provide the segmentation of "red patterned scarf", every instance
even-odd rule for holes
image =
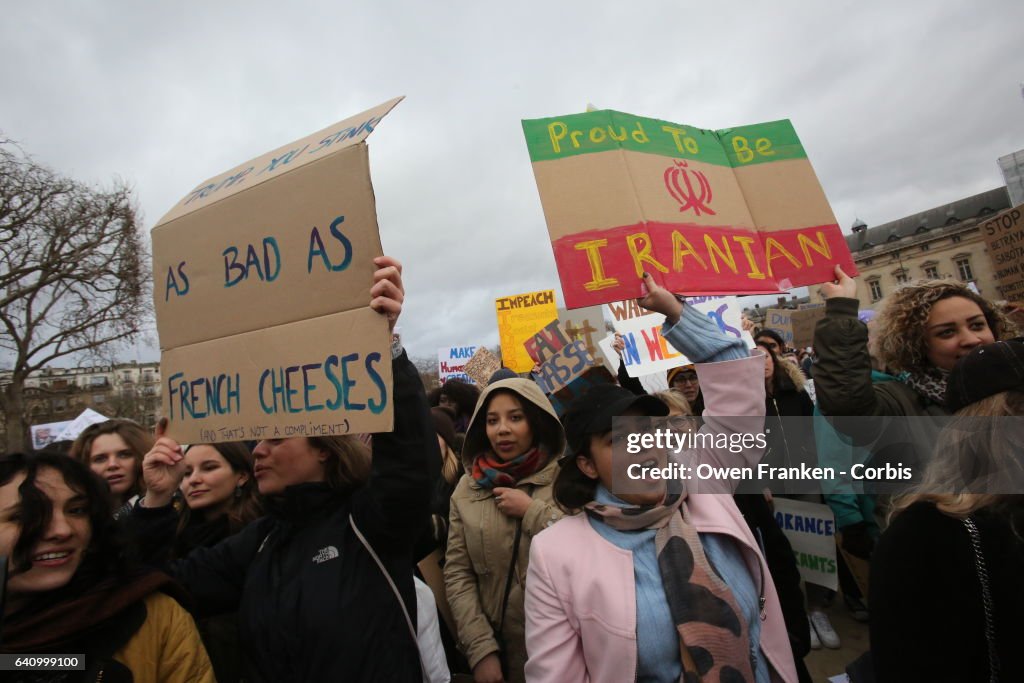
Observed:
[[[755,679],[749,655],[749,638],[748,625],[730,589],[712,568],[705,554],[696,529],[691,520],[683,494],[669,494],[663,503],[657,505],[619,507],[593,502],[586,505],[586,513],[614,528],[625,531],[656,528],[655,547],[667,602],[679,636],[683,673],[680,681],[753,683]]]
[[[497,455],[488,452],[480,455],[473,461],[471,475],[482,488],[507,487],[515,486],[518,482],[542,469],[547,463],[547,457],[541,449],[535,447],[521,455],[508,461],[501,460]]]

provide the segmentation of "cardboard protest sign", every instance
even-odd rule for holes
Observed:
[[[597,363],[587,350],[586,344],[581,340],[571,340],[558,320],[554,320],[524,342],[524,346],[531,359],[540,366],[533,374],[536,382],[546,394],[551,394],[564,387]]]
[[[1000,294],[1000,298],[1012,301],[1024,301],[1024,219],[1024,205],[1020,205],[997,214],[981,225],[981,233],[985,240],[994,267],[996,283]]]
[[[665,319],[664,315],[647,311],[631,300],[607,305],[615,331],[622,335],[625,346],[622,358],[628,374],[632,377],[666,373],[669,369],[692,362],[668,343],[661,335],[661,328]],[[753,340],[748,333],[743,332],[741,321],[742,309],[736,297],[707,296],[687,298],[686,306],[692,306],[714,320],[723,333],[744,339],[748,347],[753,347]],[[604,354],[618,364],[618,356],[612,348],[614,335],[610,335],[599,342]]]
[[[474,383],[481,387],[486,387],[491,376],[501,368],[501,360],[485,347],[479,347],[471,358],[466,364],[464,368],[465,373],[471,378]]]
[[[582,340],[586,344],[588,352],[597,359],[598,352],[598,340],[605,335],[605,322],[602,307],[598,306],[570,310],[558,308],[558,319],[569,338],[573,340]]]
[[[778,331],[789,348],[802,348],[813,346],[814,330],[818,321],[825,317],[825,307],[817,307],[799,310],[771,308],[766,311],[763,327]]]
[[[856,270],[845,240],[795,130],[788,119],[715,132],[609,110],[522,122],[559,272],[566,307],[571,309],[641,296],[640,279],[645,270],[670,291],[689,294],[767,293],[831,280],[836,263],[852,274]]]
[[[154,298],[162,353],[163,400],[171,437],[190,442],[233,440],[301,434],[320,435],[391,430],[392,423],[390,338],[386,319],[368,308],[375,258],[382,254],[365,139],[401,98],[395,99],[243,164],[199,185],[166,214],[153,229]]]
[[[602,384],[614,383],[613,375],[604,366],[593,366],[571,381],[567,385],[547,396],[560,419],[564,416],[566,410],[575,398],[582,395],[595,386]]]
[[[804,581],[837,590],[838,586],[838,575],[836,557],[835,526],[834,515],[827,505],[807,502],[786,498],[774,497],[774,511],[777,522],[790,542],[797,561],[797,566]]]
[[[792,348],[799,349],[813,346],[814,333],[817,322],[825,317],[825,306],[820,307],[804,309],[792,312],[791,318],[792,340]]]
[[[495,303],[502,359],[505,366],[518,373],[529,372],[534,367],[534,362],[522,344],[541,328],[557,318],[557,309],[553,289],[539,291],[498,298]]]
[[[474,381],[465,371],[466,364],[473,356],[477,349],[477,346],[453,346],[438,348],[438,368],[439,380],[441,384],[454,377],[463,381],[474,383]]]

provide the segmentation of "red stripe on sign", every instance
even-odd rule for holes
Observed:
[[[838,226],[834,224],[766,233],[746,229],[649,222],[606,229],[586,231],[561,238],[552,243],[567,308],[577,308],[641,297],[640,273],[647,272],[669,290],[682,294],[763,294],[831,280],[835,263],[840,264],[848,274],[855,274],[855,268],[846,243]]]

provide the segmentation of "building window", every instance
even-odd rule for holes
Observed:
[[[952,239],[952,243],[957,244],[955,243],[960,243],[962,239],[961,235],[953,235],[951,239]]]
[[[925,252],[926,252],[930,249],[930,245],[928,244],[924,244],[920,245],[920,251]]]
[[[955,261],[955,264],[958,270],[959,277],[962,281],[967,282],[973,281],[974,278],[970,263],[968,258],[962,258]]]
[[[873,261],[873,259],[868,258],[870,259],[865,259],[863,263],[865,267],[870,266],[872,265]]]
[[[908,282],[909,278],[905,270],[900,270],[895,273],[894,276],[897,283],[903,283]]]
[[[873,303],[882,298],[882,291],[880,281],[876,279],[868,282]]]
[[[937,266],[925,266],[924,269],[924,274],[925,278],[930,279],[939,279],[939,275],[938,273]]]

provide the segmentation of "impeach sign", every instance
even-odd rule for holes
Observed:
[[[852,274],[856,269],[836,220],[794,128],[788,120],[713,131],[607,110],[522,122],[568,309],[640,297],[640,277],[645,270],[670,291],[688,294],[766,293],[830,280],[836,263]]]
[[[153,229],[154,299],[162,353],[163,405],[171,436],[183,442],[208,442],[385,431],[392,428],[390,336],[385,318],[369,309],[369,291],[381,249],[365,139],[398,102],[397,98],[247,163],[196,186]]]
[[[517,373],[530,372],[535,363],[524,347],[524,342],[533,337],[539,329],[557,318],[557,308],[553,290],[543,290],[496,299],[495,304],[502,359],[503,364]]]

